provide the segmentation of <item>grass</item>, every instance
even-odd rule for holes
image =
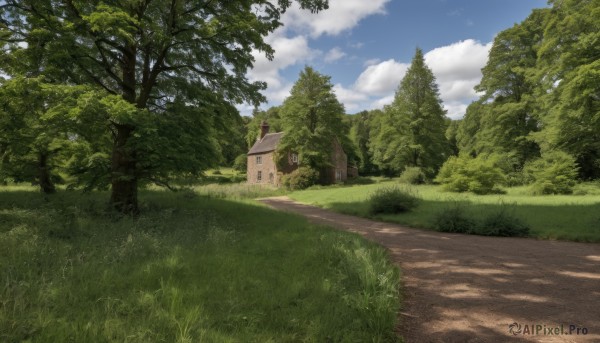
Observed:
[[[509,188],[505,195],[477,195],[470,193],[463,194],[443,192],[439,186],[430,185],[414,186],[414,189],[422,200],[419,207],[410,212],[392,215],[370,215],[368,197],[378,189],[389,186],[391,182],[349,187],[326,188],[293,192],[289,196],[298,201],[319,206],[343,213],[373,218],[431,230],[434,226],[433,219],[436,214],[455,203],[462,205],[474,219],[480,220],[486,216],[494,213],[503,207],[509,207],[513,214],[522,219],[531,229],[531,235],[538,238],[592,242],[600,242],[600,190],[600,186],[591,183],[578,186],[575,191],[583,195],[530,196],[526,187]]]
[[[0,342],[356,342],[394,342],[400,339],[394,335],[398,308],[399,271],[388,261],[386,251],[356,235],[311,225],[299,217],[274,211],[247,200],[231,201],[228,195],[216,197],[200,196],[191,191],[174,193],[146,190],[140,194],[142,214],[138,219],[123,218],[105,210],[106,193],[83,194],[66,191],[47,197],[28,187],[2,187],[0,193]]]

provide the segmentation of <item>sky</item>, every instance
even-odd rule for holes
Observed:
[[[279,105],[284,101],[302,69],[307,65],[330,77],[338,100],[345,106],[346,113],[351,114],[365,110],[378,109],[392,102],[394,94],[410,63],[417,47],[421,48],[425,54],[425,61],[435,75],[443,104],[449,118],[458,119],[463,116],[466,108],[478,96],[473,88],[481,79],[481,68],[485,66],[494,37],[500,32],[525,19],[533,9],[548,6],[546,0],[329,0],[330,9],[316,14],[301,10],[295,3],[282,17],[284,25],[265,39],[275,50],[275,58],[270,61],[260,52],[254,51],[255,67],[247,73],[250,80],[267,82],[268,87],[263,93],[269,102],[261,105],[262,110]],[[239,109],[242,115],[251,115],[252,109],[249,105],[240,105]]]

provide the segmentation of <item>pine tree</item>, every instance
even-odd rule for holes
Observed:
[[[445,135],[446,127],[445,116],[434,75],[425,63],[423,53],[418,47],[411,64],[396,93],[393,103],[385,108],[384,122],[378,135],[372,142],[371,147],[375,162],[383,169],[390,169],[397,173],[401,172],[407,167],[420,167],[428,177],[433,177],[437,171],[450,154],[450,147]]]

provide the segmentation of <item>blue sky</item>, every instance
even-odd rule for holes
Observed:
[[[254,69],[249,72],[249,79],[265,81],[270,85],[264,93],[268,100],[263,109],[280,104],[289,94],[289,90],[306,64],[310,65],[323,74],[329,75],[338,99],[344,104],[347,114],[381,107],[392,102],[393,95],[409,64],[417,46],[424,50],[426,62],[436,75],[442,100],[450,118],[462,118],[466,106],[477,97],[473,89],[481,77],[480,69],[487,63],[487,55],[495,34],[525,19],[533,9],[547,6],[546,0],[330,0],[330,9],[317,14],[302,11],[295,5],[283,17],[284,26],[266,39],[276,50],[274,61],[268,61],[261,53],[255,52],[256,63]],[[241,113],[248,116],[252,109],[248,106],[239,106]]]

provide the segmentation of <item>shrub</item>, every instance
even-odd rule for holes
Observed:
[[[288,174],[283,177],[282,183],[287,189],[292,190],[300,190],[305,189],[317,183],[319,179],[319,173],[315,170],[309,167],[301,167]]]
[[[222,175],[222,172],[219,170],[214,170],[212,173],[212,175]]]
[[[441,183],[446,191],[461,192],[470,191],[477,194],[501,193],[499,187],[505,180],[502,170],[498,165],[498,155],[481,155],[475,158],[465,155],[459,157],[455,156],[450,157],[444,164],[436,177],[435,181]]]
[[[360,176],[352,178],[348,178],[345,182],[345,184],[350,185],[364,185],[376,183],[375,182],[372,178]]]
[[[542,157],[527,164],[524,169],[525,177],[533,182],[530,188],[530,192],[535,195],[548,194],[571,194],[576,183],[576,179],[578,174],[578,168],[574,157],[562,151],[550,151],[542,154]]]
[[[426,181],[426,177],[423,171],[418,167],[407,167],[402,173],[399,178],[399,182],[404,183],[417,185],[420,184],[424,184]]]
[[[499,211],[485,217],[481,226],[481,229],[476,233],[491,236],[514,237],[525,237],[529,235],[530,229],[520,218],[516,217],[513,213],[509,213],[506,208],[502,207]]]
[[[248,158],[246,154],[241,154],[235,158],[233,166],[234,170],[245,173],[247,170],[247,162]]]
[[[418,206],[419,199],[410,189],[397,187],[391,187],[381,188],[375,191],[369,198],[370,210],[370,214],[394,214],[406,212],[411,210]]]
[[[476,231],[477,223],[467,213],[464,207],[460,204],[456,203],[438,212],[434,217],[434,228],[438,231],[456,233],[471,233]]]

